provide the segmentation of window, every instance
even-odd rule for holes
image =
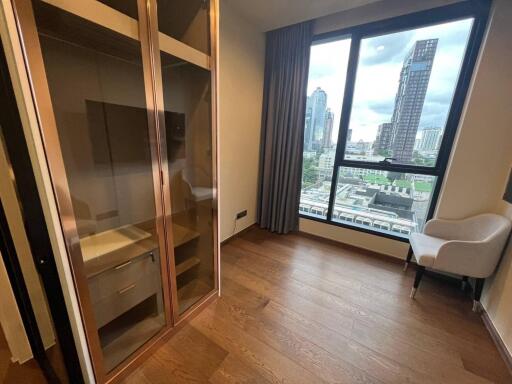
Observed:
[[[311,52],[304,134],[304,143],[301,200],[299,209],[301,213],[320,218],[326,218],[327,214],[331,184],[339,130],[340,121],[351,40],[346,38],[317,44],[311,46]]]
[[[420,165],[430,167],[435,166],[452,100],[470,33],[473,19],[469,18],[462,20],[361,39],[360,49],[349,129],[352,135],[345,148],[345,159],[360,161],[378,162],[388,157],[392,157],[395,163]]]
[[[301,216],[334,224],[374,232],[405,241],[412,232],[421,231],[433,212],[444,174],[471,73],[482,36],[487,15],[469,2],[454,5],[358,27],[318,37],[311,48],[304,133],[302,184],[299,212]]]
[[[400,235],[408,235],[413,232],[422,230],[424,224],[428,215],[428,210],[432,199],[432,195],[436,182],[436,176],[395,172],[365,168],[339,167],[333,211],[331,220],[341,223],[348,222],[365,225],[379,231],[385,231]]]

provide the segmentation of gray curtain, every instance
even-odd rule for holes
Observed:
[[[303,135],[310,48],[312,37],[312,22],[306,22],[266,33],[266,55],[262,120],[262,132],[260,152],[258,222],[261,227],[277,233],[285,233],[298,229],[298,213],[302,166]]]

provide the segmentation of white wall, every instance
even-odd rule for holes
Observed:
[[[512,164],[512,46],[512,3],[508,0],[495,0],[495,6],[487,39],[473,86],[470,100],[465,111],[463,127],[458,138],[458,142],[442,198],[443,204],[438,207],[441,215],[456,217],[484,211],[493,211],[504,215],[512,220],[512,205],[501,200]],[[500,336],[512,355],[512,246],[510,242],[496,274],[487,280],[482,300],[483,305]]]
[[[496,0],[491,16],[488,33],[483,43],[483,48],[478,62],[462,116],[454,148],[438,206],[437,216],[445,218],[459,218],[482,212],[495,211],[504,191],[504,186],[512,159],[512,112],[510,106],[512,98],[512,26],[509,22],[512,18],[512,3],[508,0]]]
[[[462,1],[460,0],[409,0],[405,1],[401,0],[381,0],[381,1],[363,6],[340,12],[320,18],[315,21],[314,33],[319,34],[363,24],[386,19],[445,5]]]
[[[481,302],[489,317],[508,350],[512,356],[512,318],[511,314],[512,310],[512,242],[509,241],[508,247],[495,275],[487,279]],[[501,209],[500,213],[512,220],[512,205],[504,202],[501,204]]]
[[[220,160],[220,240],[224,240],[256,222],[257,190],[258,181],[259,153],[265,50],[265,35],[233,9],[229,1],[223,0],[220,3],[219,83],[219,111],[220,123],[219,128]],[[235,231],[235,215],[242,210],[248,210],[247,216],[237,221]]]

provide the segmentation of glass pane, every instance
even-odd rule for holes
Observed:
[[[346,76],[351,39],[344,39],[316,44],[311,47],[311,52],[307,93],[308,92],[305,121],[301,199],[299,209],[301,214],[322,218],[326,217],[332,179],[332,175],[344,94]]]
[[[349,130],[350,134],[346,144],[345,159],[376,162],[391,157],[393,163],[435,166],[440,146],[472,25],[474,19],[465,19],[458,21],[362,39]]]
[[[115,0],[97,0],[100,2],[134,19],[138,19],[138,14],[137,1]]]
[[[140,44],[106,29],[41,2],[35,2],[35,13],[46,73],[50,91],[72,203],[92,308],[104,356],[105,368],[110,371],[162,328],[165,323],[157,232],[153,173]],[[58,148],[47,148],[54,152]]]
[[[214,213],[213,198],[211,100],[211,76],[210,72],[166,54],[161,53],[164,96],[166,135],[172,214],[173,233],[179,313],[183,312],[215,288],[214,273],[214,240],[213,225]]]
[[[206,54],[210,54],[210,32],[209,9],[209,0],[157,0],[158,12],[158,21],[159,31],[166,35],[178,40]]]
[[[345,167],[340,167],[336,190],[336,195],[332,218],[333,221],[372,229],[376,231],[407,237],[410,233],[422,231],[430,205],[433,192],[437,178],[435,176],[393,172],[373,169]]]

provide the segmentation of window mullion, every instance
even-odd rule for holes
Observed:
[[[352,107],[352,102],[355,85],[359,52],[360,47],[361,35],[357,34],[353,34],[351,37],[351,41],[345,86],[338,136],[334,165],[332,175],[331,187],[328,207],[327,220],[331,221],[335,197],[338,174],[338,164],[343,157],[346,145],[348,127],[350,119],[350,114]]]

